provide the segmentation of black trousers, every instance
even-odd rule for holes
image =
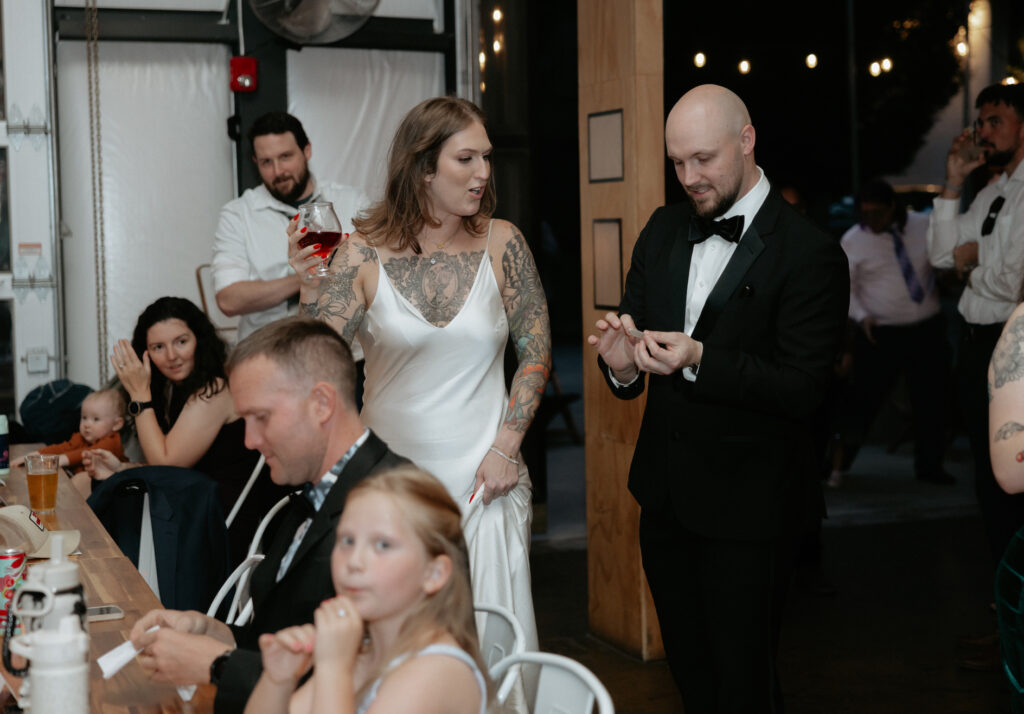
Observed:
[[[854,346],[853,372],[849,384],[848,402],[849,406],[841,431],[847,460],[851,460],[863,442],[868,430],[901,373],[905,374],[913,411],[914,457],[915,474],[925,476],[942,472],[948,420],[947,380],[949,362],[945,328],[941,314],[929,319],[912,325],[876,326],[872,331],[876,342],[869,341],[863,331],[859,331]]]
[[[989,447],[988,395],[987,386],[989,361],[1002,329],[1002,324],[976,325],[964,322],[957,374],[959,402],[969,439],[975,466],[975,489],[992,556],[993,569],[999,561],[1016,531],[1024,525],[1024,494],[1011,495],[1002,490],[996,481],[992,470]]]
[[[736,541],[706,538],[685,529],[670,510],[642,509],[639,530],[643,565],[653,596],[670,670],[680,691],[687,714],[758,714],[778,711],[780,701],[775,672],[773,606],[776,545],[772,540]]]

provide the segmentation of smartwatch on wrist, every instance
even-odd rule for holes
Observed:
[[[128,408],[129,413],[134,417],[139,415],[146,409],[153,408],[153,400],[145,401],[134,401],[134,400],[129,403]]]
[[[210,665],[210,683],[218,687],[223,671],[233,650],[229,649],[215,658]]]

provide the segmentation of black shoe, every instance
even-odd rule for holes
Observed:
[[[952,485],[956,483],[956,479],[951,475],[944,471],[921,474],[916,475],[917,480],[939,485]]]

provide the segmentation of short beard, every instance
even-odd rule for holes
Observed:
[[[282,193],[278,191],[271,185],[267,185],[268,190],[274,198],[284,203],[291,205],[296,205],[305,192],[308,186],[310,178],[308,168],[304,166],[300,174],[296,177],[295,186],[289,193]]]
[[[994,167],[1000,168],[1004,167],[1012,161],[1015,151],[1004,150],[1002,151],[994,151],[985,156],[985,166]]]
[[[722,193],[718,201],[714,203],[699,205],[688,192],[686,194],[695,213],[702,218],[717,219],[726,213],[735,203],[738,197],[742,182],[742,174],[735,184],[726,191]]]

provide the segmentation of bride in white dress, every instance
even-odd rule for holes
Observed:
[[[304,312],[329,322],[348,341],[357,335],[367,357],[363,420],[393,449],[440,479],[461,508],[470,557],[475,602],[501,605],[514,612],[526,633],[528,650],[537,646],[528,561],[531,485],[518,449],[540,402],[550,370],[550,332],[545,298],[532,255],[520,231],[511,223],[491,218],[495,204],[490,162],[491,148],[480,109],[463,99],[443,97],[427,100],[410,111],[398,129],[390,150],[385,198],[354,223],[358,231],[342,244],[333,259],[330,278],[304,280],[299,294]],[[311,247],[297,249],[299,233],[294,222],[288,227],[291,267],[306,276],[318,263]],[[510,394],[506,394],[503,366],[504,347],[510,334],[519,360]]]

